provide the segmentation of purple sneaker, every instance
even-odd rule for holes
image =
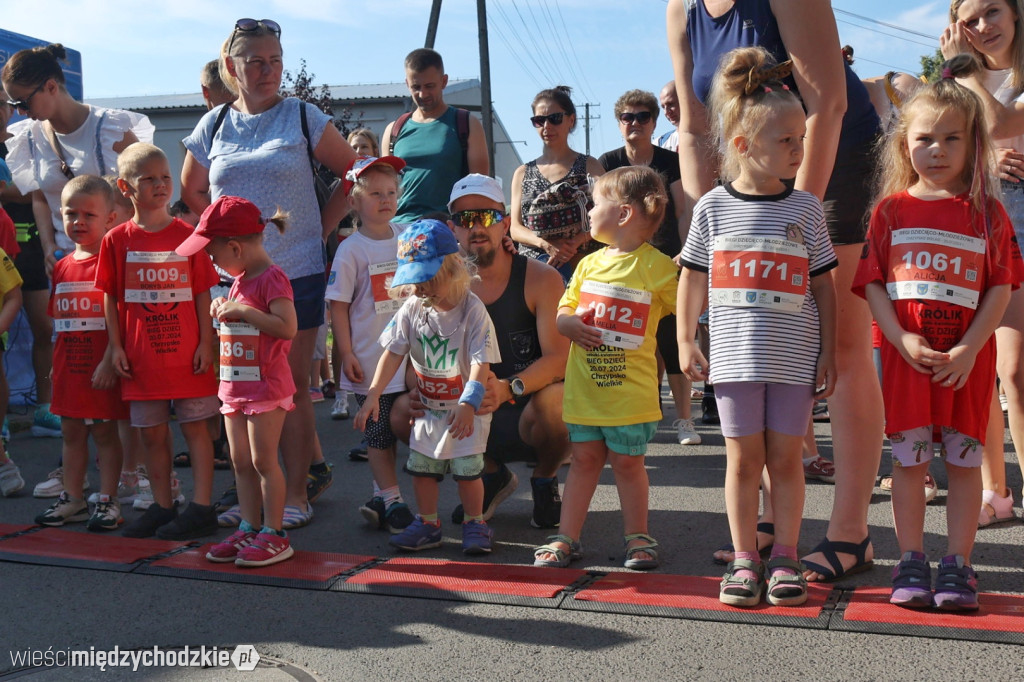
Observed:
[[[979,604],[977,596],[977,579],[975,571],[969,566],[965,565],[964,557],[960,555],[950,555],[942,558],[939,564],[935,585],[934,604],[937,609],[949,611],[973,611],[979,609]]]
[[[424,522],[421,516],[417,515],[412,523],[399,533],[390,537],[389,544],[397,548],[408,551],[417,551],[425,549],[439,547],[442,543],[442,531],[439,525]]]
[[[893,573],[890,603],[896,605],[909,608],[927,608],[932,606],[931,569],[924,554],[916,551],[909,551],[904,553],[900,561],[894,569]]]
[[[489,554],[492,550],[493,530],[484,522],[470,520],[462,524],[462,544],[463,552],[468,555],[476,555]]]

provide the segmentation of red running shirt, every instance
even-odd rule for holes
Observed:
[[[177,256],[174,251],[192,232],[192,227],[176,218],[166,228],[154,233],[145,231],[131,220],[116,227],[106,234],[102,242],[96,276],[96,286],[117,299],[121,338],[130,363],[132,380],[122,380],[122,394],[125,401],[206,397],[218,393],[214,362],[201,376],[193,373],[193,361],[200,337],[195,297],[218,283],[219,278],[208,255],[201,251],[188,258]]]

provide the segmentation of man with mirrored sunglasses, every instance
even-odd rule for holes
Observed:
[[[512,462],[536,462],[530,478],[534,507],[530,524],[541,529],[558,526],[561,504],[556,471],[571,453],[567,430],[562,419],[563,380],[570,342],[556,330],[557,305],[565,286],[557,270],[539,261],[508,252],[503,243],[512,223],[505,209],[503,193],[499,181],[484,175],[472,174],[455,183],[448,206],[452,216],[450,224],[463,250],[475,258],[479,276],[471,290],[485,303],[495,328],[502,363],[492,364],[481,412],[494,412],[485,457],[484,488],[484,519],[490,519],[498,505],[514,493],[519,479],[505,464]],[[410,409],[409,397],[402,396],[392,409],[392,428],[400,438],[407,438]],[[453,512],[453,522],[462,522],[462,505]]]

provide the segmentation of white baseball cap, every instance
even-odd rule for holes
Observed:
[[[505,202],[501,178],[493,178],[484,174],[473,173],[457,181],[453,187],[447,209],[452,210],[452,205],[456,200],[469,195],[479,195],[490,199],[504,206]]]

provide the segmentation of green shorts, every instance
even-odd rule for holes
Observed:
[[[455,480],[474,480],[480,478],[483,472],[484,464],[484,454],[469,455],[448,459],[435,459],[414,451],[410,451],[405,471],[414,476],[432,477],[439,481],[444,479],[446,473],[451,473]]]
[[[659,422],[655,421],[643,423],[618,426],[596,426],[567,423],[570,442],[577,443],[596,441],[604,441],[609,449],[619,454],[634,456],[646,455],[647,445],[656,432]]]

